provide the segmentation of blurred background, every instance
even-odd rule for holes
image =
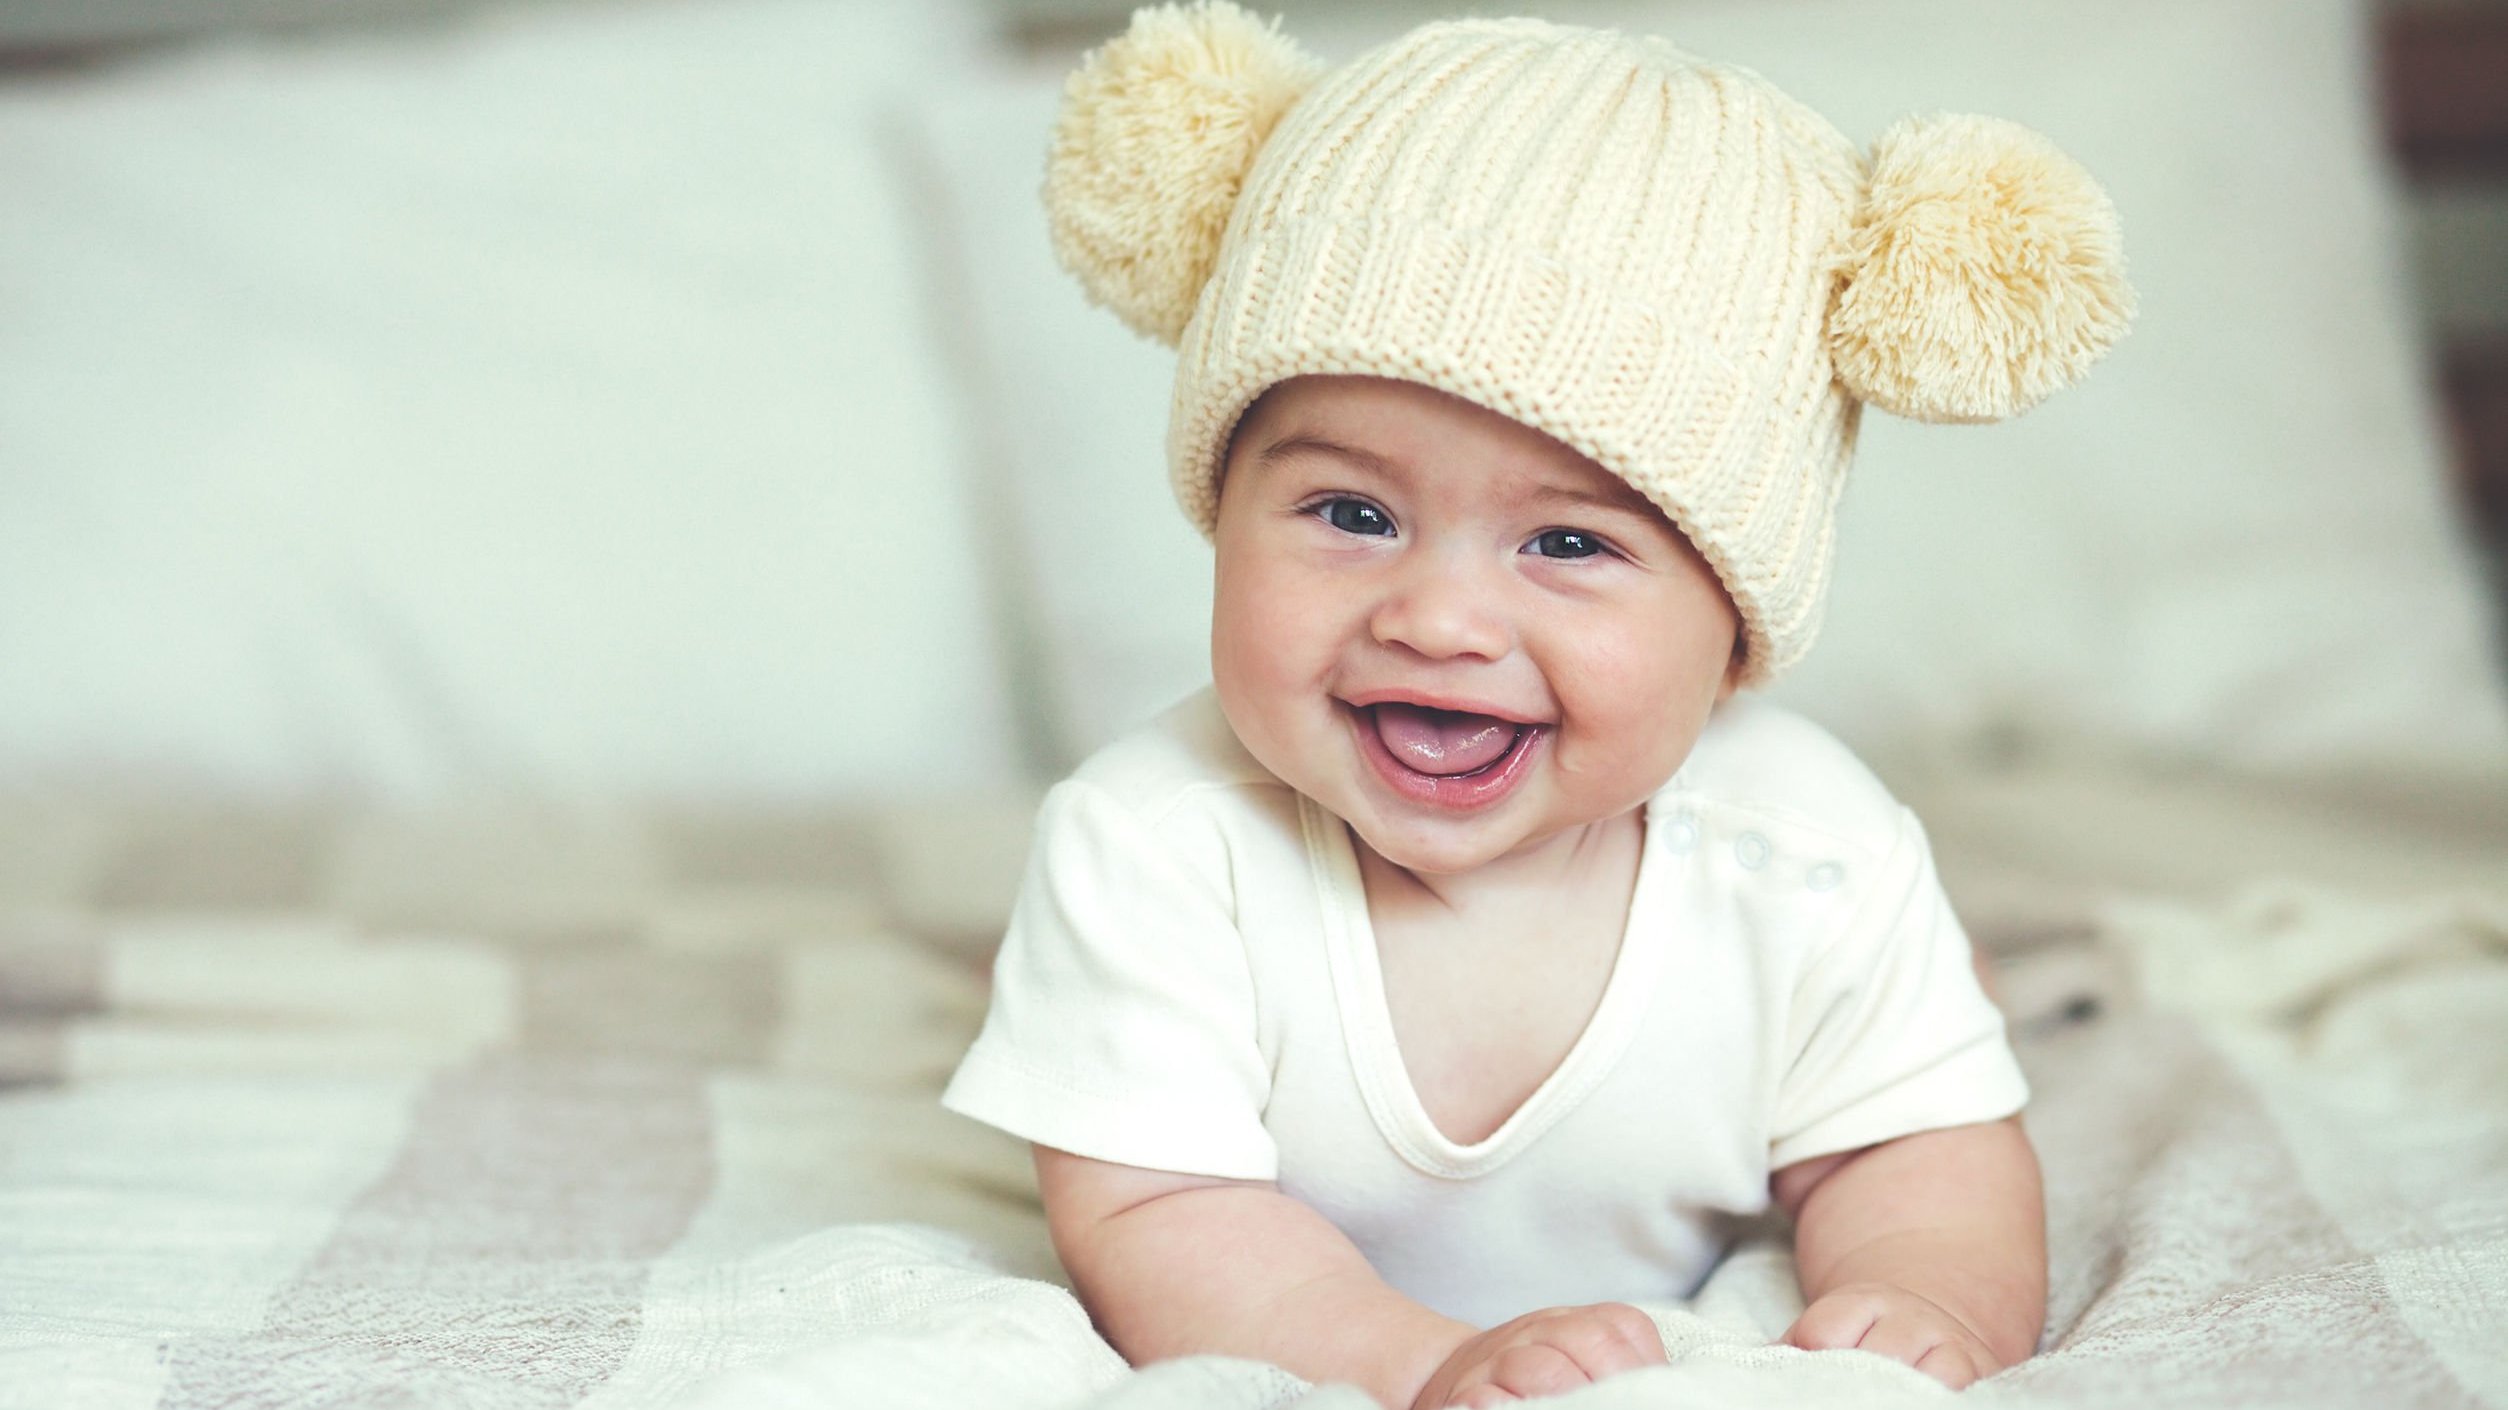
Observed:
[[[1034,191],[1059,77],[1127,11],[1099,0],[538,0],[9,0],[0,11],[0,784],[30,836],[87,799],[428,808],[478,798],[561,810],[627,800],[731,808],[832,809],[1031,794],[1090,749],[1201,679],[1207,554],[1166,500],[1159,457],[1169,357],[1084,305],[1046,251]],[[1947,770],[2017,776],[2038,765],[2338,782],[2348,797],[2508,799],[2499,643],[2508,399],[2508,4],[2289,0],[1598,0],[1521,9],[1651,30],[1772,77],[1861,141],[1912,109],[1990,111],[2043,129],[2105,181],[2121,208],[2143,321],[2085,387],[2006,427],[1919,428],[1868,418],[1825,637],[1781,696],[1843,734],[1908,790]],[[1345,55],[1447,6],[1295,4],[1286,28],[1326,56]]]
[[[1168,500],[1161,457],[1171,357],[1085,304],[1049,254],[1036,189],[1062,76],[1126,17],[1115,0],[0,0],[0,1405],[685,1404],[702,1377],[819,1347],[866,1388],[808,1403],[957,1404],[977,1372],[1037,1404],[1116,1360],[1057,1291],[978,1278],[973,1258],[1058,1277],[1024,1145],[934,1102],[976,1027],[1039,791],[1094,747],[1205,680],[1209,554]],[[1922,818],[1952,899],[1999,969],[2053,1178],[2058,1356],[2031,1404],[2473,1403],[2499,1384],[2502,955],[2508,939],[2508,699],[2501,668],[2508,501],[2508,5],[2321,0],[1524,0],[1542,14],[1649,30],[1768,77],[1864,142],[1911,110],[1988,112],[2041,129],[2100,178],[2119,205],[2141,320],[2086,382],[2012,424],[1961,429],[1866,418],[1823,637],[1776,694],[1849,740]],[[1300,0],[1285,28],[1332,58],[1456,7]],[[801,1403],[751,1386],[707,1404]]]

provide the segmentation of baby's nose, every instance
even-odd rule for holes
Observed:
[[[1391,586],[1370,616],[1372,635],[1381,644],[1404,647],[1430,659],[1476,657],[1495,661],[1508,653],[1515,638],[1501,598],[1466,568],[1449,562],[1420,562]]]

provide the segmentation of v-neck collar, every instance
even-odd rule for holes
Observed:
[[[1381,961],[1353,841],[1346,823],[1308,798],[1300,797],[1301,826],[1322,910],[1325,947],[1350,1060],[1366,1105],[1379,1130],[1404,1161],[1432,1176],[1458,1179],[1476,1177],[1504,1163],[1579,1105],[1607,1076],[1637,1031],[1667,946],[1653,919],[1665,869],[1655,856],[1662,833],[1655,800],[1649,799],[1637,875],[1624,931],[1602,996],[1587,1024],[1561,1062],[1496,1130],[1474,1145],[1457,1144],[1436,1127],[1421,1104],[1399,1050],[1383,983]]]

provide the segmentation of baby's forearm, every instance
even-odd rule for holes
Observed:
[[[1274,1190],[1221,1185],[1169,1193],[1102,1220],[1061,1254],[1084,1301],[1109,1341],[1133,1363],[1213,1352],[1272,1362],[1315,1382],[1355,1382],[1392,1410],[1403,1410],[1447,1355],[1479,1329],[1436,1313],[1387,1286],[1347,1237],[1305,1204]]]
[[[2009,1366],[2033,1354],[2045,1319],[2046,1265],[2042,1190],[2038,1163],[2016,1117],[2005,1121],[1913,1135],[1859,1152],[1821,1174],[1796,1207],[1796,1267],[1806,1299],[1813,1302],[1831,1290],[1855,1284],[1881,1283],[1912,1291],[1957,1316]]]

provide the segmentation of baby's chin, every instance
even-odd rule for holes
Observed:
[[[1552,827],[1535,831],[1521,822],[1493,817],[1465,822],[1426,823],[1373,814],[1366,808],[1354,808],[1343,818],[1373,853],[1405,871],[1425,875],[1457,875],[1471,872],[1528,845],[1536,845],[1564,828]]]

